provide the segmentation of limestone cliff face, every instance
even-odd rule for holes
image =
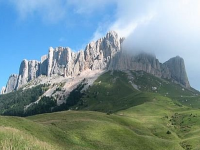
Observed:
[[[121,53],[118,53],[113,61],[115,61],[114,65],[112,69],[117,70],[125,70],[130,69],[128,70],[144,71],[153,75],[159,77],[170,79],[179,84],[186,87],[186,88],[190,88],[190,86],[187,75],[183,58],[179,57],[179,56],[172,58],[166,62],[162,64],[163,63],[160,63],[156,57],[150,54],[140,53],[142,54],[133,55],[129,53],[123,53],[123,51],[119,52]]]
[[[48,57],[49,56],[45,55],[41,57],[41,58],[40,66],[39,75],[46,75],[47,77],[48,67]]]
[[[86,47],[84,51],[80,51],[76,53],[71,50],[70,48],[66,47],[60,47],[54,48],[50,47],[47,55],[43,55],[40,62],[35,60],[27,61],[29,60],[23,60],[20,66],[19,73],[14,86],[12,86],[12,80],[9,79],[7,86],[10,88],[3,89],[4,93],[8,93],[21,87],[30,81],[36,78],[41,75],[50,76],[54,75],[67,76],[73,76],[77,75],[83,71],[87,69],[95,70],[100,69],[111,69],[114,64],[113,59],[119,51],[120,53],[122,40],[115,31],[111,31],[104,37],[94,42],[89,43]]]
[[[13,92],[11,91],[16,90],[18,79],[18,75],[13,74],[9,77],[6,87],[2,88],[2,92],[3,94],[6,93]]]
[[[76,69],[74,68],[76,63],[77,63],[79,54],[81,52],[77,53],[74,53],[70,48],[66,48],[60,47],[53,49],[52,46],[49,50],[49,52],[47,60],[48,65],[47,70],[47,76],[51,76],[55,74],[59,75],[63,75],[70,76],[76,74]]]
[[[1,93],[8,93],[12,91],[16,90],[24,85],[30,81],[42,75],[46,76],[50,76],[55,75],[67,77],[68,76],[74,76],[79,74],[83,71],[87,69],[94,70],[137,70],[141,70],[159,77],[171,79],[181,84],[186,87],[190,87],[185,68],[183,59],[179,57],[171,59],[162,65],[155,56],[148,54],[143,53],[135,55],[129,53],[125,53],[121,46],[124,38],[120,38],[116,32],[110,31],[105,37],[101,38],[95,42],[92,42],[87,45],[84,51],[74,52],[68,47],[60,47],[54,48],[50,47],[47,55],[42,56],[41,61],[31,60],[32,61],[23,60],[20,66],[19,75],[12,75],[9,79],[6,88],[2,89]]]
[[[5,94],[6,90],[6,87],[2,87],[0,95],[1,94]]]
[[[188,88],[190,87],[190,86],[187,75],[185,68],[185,66],[183,58],[182,58],[178,56],[170,59],[162,65],[162,74],[163,78],[168,78],[173,80],[178,83],[179,83]]]
[[[84,70],[89,69],[93,70],[100,69],[107,69],[110,64],[112,63],[112,59],[121,49],[121,42],[116,32],[109,32],[106,36],[100,39],[95,42],[92,42],[87,45],[84,51],[80,51],[76,53],[71,50],[70,48],[66,48],[60,47],[53,49],[52,46],[49,50],[49,53],[47,58],[46,59],[48,60],[43,60],[43,62],[47,62],[47,71],[46,75],[49,76],[56,74],[57,75],[73,76],[78,74]],[[44,75],[45,74],[45,70],[41,69],[41,73],[42,71]]]
[[[40,72],[40,62],[39,62],[35,60],[33,60],[29,61],[25,59],[26,60],[23,60],[20,66],[18,80],[16,89],[17,88],[18,88],[22,86],[31,80],[35,79],[36,78],[40,75],[39,70]]]
[[[84,53],[85,57],[85,68],[88,68],[93,70],[98,69],[112,69],[112,67],[114,62],[113,61],[117,53],[121,51],[122,38],[118,37],[118,35],[116,32],[112,31],[105,36],[107,37],[102,38],[95,42],[92,42],[86,46]]]
[[[114,60],[115,64],[113,67],[114,70],[128,70],[144,71],[153,75],[158,76],[156,77],[160,77],[162,76],[161,69],[161,65],[156,57],[150,54],[142,53],[135,55],[128,53],[124,52],[120,52],[116,57]]]

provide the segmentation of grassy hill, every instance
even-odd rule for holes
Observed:
[[[145,149],[152,150],[188,150],[192,149],[196,150],[200,149],[200,127],[199,92],[192,89],[186,89],[175,83],[155,77],[143,72],[127,72],[116,71],[112,72],[107,72],[96,80],[93,86],[84,92],[83,96],[78,98],[78,103],[71,107],[71,111],[65,111],[53,113],[37,115],[24,118],[16,117],[10,117],[0,116],[0,149],[6,150],[9,149],[23,150],[30,149],[42,149],[62,150],[66,149],[73,150],[92,150],[97,149],[114,150],[141,150]],[[74,111],[75,109],[80,111]]]
[[[86,150],[91,149],[104,149],[109,150],[116,149],[123,150],[134,149],[139,150],[143,149],[162,150],[167,150],[199,149],[200,145],[199,143],[200,137],[200,114],[199,110],[190,108],[186,106],[179,106],[170,99],[162,96],[155,96],[153,100],[151,97],[149,101],[140,105],[132,107],[128,109],[119,111],[113,114],[109,115],[105,113],[90,111],[66,111],[54,113],[37,115],[25,118],[11,117],[0,117],[1,122],[0,123],[0,149],[11,147],[15,147],[15,149],[67,149],[81,149]]]
[[[81,98],[81,102],[79,106],[75,105],[80,109],[85,110],[89,110],[105,112],[114,112],[134,106],[135,106],[151,101],[156,95],[160,95],[172,99],[176,103],[182,105],[193,106],[196,108],[200,107],[200,93],[193,89],[187,89],[171,81],[158,78],[150,74],[143,72],[139,71],[135,72],[131,71],[127,73],[119,71],[109,71],[104,74],[97,79],[93,85],[88,90],[84,92],[85,95]],[[187,101],[183,100],[187,99]]]

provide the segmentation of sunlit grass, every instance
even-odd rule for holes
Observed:
[[[133,88],[129,82],[125,73],[120,72],[116,72],[112,75],[108,72],[96,80],[94,85],[89,88],[83,100],[86,101],[87,106],[81,105],[74,106],[79,107],[79,111],[66,111],[48,114],[43,114],[25,118],[13,117],[0,117],[0,149],[11,150],[36,149],[40,150],[47,149],[63,150],[67,149],[72,150],[134,150],[175,150],[194,149],[198,150],[200,146],[200,135],[200,113],[199,109],[192,108],[181,104],[174,99],[175,94],[177,89],[179,94],[184,90],[171,82],[167,87],[163,87],[158,91],[138,91]],[[149,90],[151,86],[157,86],[152,83],[154,82],[159,84],[162,80],[157,78],[149,79],[151,76],[146,75],[146,79],[148,79],[152,82],[148,82]],[[164,89],[175,91],[169,96],[165,96]],[[186,95],[191,93],[187,90]],[[170,85],[171,83],[173,86],[170,90]],[[95,111],[87,111],[89,110],[97,110]]]

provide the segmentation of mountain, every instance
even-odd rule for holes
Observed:
[[[143,53],[135,55],[128,53],[123,47],[124,38],[119,38],[116,32],[110,32],[105,37],[98,40],[87,45],[85,51],[73,52],[68,48],[50,48],[48,55],[42,57],[40,62],[33,60],[32,61],[24,60],[21,63],[18,75],[11,75],[7,85],[2,91],[4,94],[0,95],[0,149],[8,149],[13,148],[17,150],[25,149],[42,150],[48,149],[57,150],[71,149],[94,150],[102,149],[111,150],[115,149],[126,150],[138,149],[167,150],[180,150],[199,149],[200,119],[200,93],[190,86],[185,69],[184,60],[178,56],[171,59],[164,63],[160,63],[154,55]]]
[[[163,74],[164,78],[168,78],[172,77],[171,78],[178,83],[180,83],[188,88],[190,87],[189,80],[188,82],[187,74],[186,72],[183,58],[182,58],[178,56],[173,58],[172,58],[163,64]],[[168,69],[165,69],[166,68]]]
[[[150,54],[143,53],[135,55],[129,53],[123,48],[123,44],[124,38],[119,37],[117,33],[113,31],[107,33],[105,37],[101,38],[95,42],[92,42],[87,45],[84,51],[74,52],[68,47],[58,47],[54,49],[50,46],[48,55],[42,56],[41,61],[31,60],[23,60],[20,66],[19,73],[18,75],[14,75],[14,74],[10,76],[6,86],[1,89],[1,94],[5,94],[19,89],[31,81],[38,78],[42,76],[50,77],[55,76],[71,77],[75,77],[85,71],[88,70],[92,71],[97,70],[133,70],[137,71],[141,70],[156,76],[162,78],[170,79],[179,84],[187,88],[190,88],[190,86],[185,69],[184,61],[182,58],[178,57],[171,58],[170,60],[162,64],[156,57]]]

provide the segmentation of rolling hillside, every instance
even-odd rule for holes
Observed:
[[[120,111],[110,115],[104,113],[89,111],[66,111],[48,114],[44,114],[33,116],[27,118],[7,117],[1,117],[1,124],[0,122],[1,130],[1,148],[15,147],[15,149],[25,149],[29,148],[34,149],[99,149],[131,149],[158,149],[162,150],[173,149],[177,150],[186,149],[199,149],[200,113],[198,110],[186,107],[187,106],[179,106],[170,99],[162,96],[154,96],[154,99],[149,98],[149,102]]]
[[[169,80],[165,80],[161,78],[158,78],[150,74],[140,71],[128,71],[124,72],[120,71],[109,71],[104,74],[97,79],[93,85],[88,90],[84,92],[84,96],[81,99],[81,105],[80,109],[87,110],[91,110],[105,112],[114,112],[118,111],[122,109],[126,109],[130,107],[135,106],[142,104],[146,102],[152,101],[153,97],[160,95],[172,99],[176,103],[180,105],[186,105],[190,107],[194,107],[196,108],[200,107],[200,101],[198,101],[200,93],[192,88],[188,89],[177,84]],[[188,99],[187,102],[183,100]]]
[[[196,150],[200,149],[200,125],[199,96],[199,92],[193,89],[186,89],[179,85],[170,81],[157,78],[149,74],[142,72],[133,72],[109,71],[98,78],[95,83],[86,90],[77,98],[77,102],[74,106],[70,107],[70,111],[65,111],[32,116],[24,118],[0,116],[0,149],[4,150],[9,149],[23,150],[30,149],[59,149],[79,150],[100,149],[111,150],[115,149],[124,150],[139,150],[143,149],[156,150],[188,150],[192,149]],[[76,89],[76,94],[85,89]],[[71,100],[75,96],[72,93]]]

